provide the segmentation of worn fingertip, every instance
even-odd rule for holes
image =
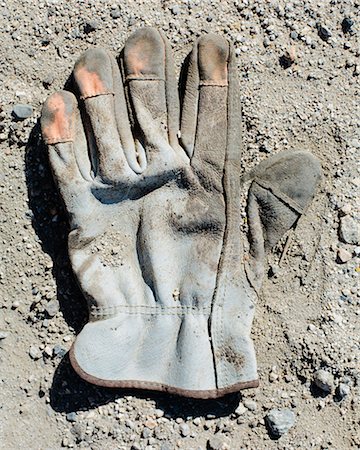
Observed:
[[[228,64],[230,52],[229,43],[225,38],[215,34],[210,33],[198,39],[198,58],[200,81],[209,84],[220,85],[228,85]]]
[[[110,56],[107,51],[101,48],[94,48],[88,50],[82,54],[76,63],[73,71],[74,79],[79,90],[80,96],[83,99],[96,96],[110,94],[114,94],[113,77],[113,71]]]
[[[64,142],[70,142],[74,140],[75,134],[75,117],[74,117],[77,106],[77,102],[75,96],[71,93],[67,91],[58,91],[50,96],[45,102],[42,109],[41,118],[41,125],[42,135],[45,143],[49,145]]]
[[[124,48],[124,61],[126,76],[131,78],[138,77],[153,77],[161,79],[165,79],[165,46],[163,37],[157,29],[149,27],[143,27],[134,32],[128,39]]]

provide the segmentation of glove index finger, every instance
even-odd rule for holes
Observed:
[[[86,140],[75,96],[71,93],[67,91],[60,91],[51,95],[46,101],[43,106],[41,116],[41,128],[44,141],[47,144],[50,164],[53,172],[66,205],[68,208],[70,200],[78,193],[80,184],[86,184],[87,180],[90,180],[90,163],[87,154],[87,147]]]
[[[74,115],[75,111],[73,107],[73,96],[70,92],[64,91],[60,91],[53,94],[48,98],[43,106],[41,117],[41,126],[43,138],[46,144],[50,145],[53,144],[57,144],[63,142],[71,142],[74,140],[75,132],[75,124]]]

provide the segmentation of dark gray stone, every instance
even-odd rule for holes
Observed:
[[[19,120],[23,120],[30,117],[33,113],[33,109],[31,105],[21,104],[16,104],[14,107],[12,112],[15,118]]]
[[[325,26],[320,24],[317,25],[317,26],[319,37],[325,42],[329,40],[332,35],[331,31]]]
[[[347,17],[343,19],[341,26],[344,33],[348,33],[351,32],[354,24],[354,22],[351,18]]]

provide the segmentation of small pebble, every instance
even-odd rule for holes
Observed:
[[[156,409],[154,412],[156,417],[159,418],[163,417],[164,415],[164,411],[160,409]]]
[[[70,443],[70,439],[69,438],[65,436],[64,438],[63,436],[62,443],[62,447],[68,448],[73,447],[73,444]]]
[[[340,248],[337,252],[337,261],[340,263],[345,263],[349,261],[352,257],[352,254],[348,251],[346,249]]]
[[[135,427],[135,426],[134,422],[128,419],[125,422],[125,426],[128,428],[133,430]]]
[[[12,112],[15,118],[19,120],[23,120],[30,117],[33,113],[33,109],[31,105],[21,104],[16,104],[13,109]]]
[[[150,428],[148,429],[153,429],[157,426],[157,422],[155,420],[151,419],[148,420],[144,423],[145,427]]]
[[[43,84],[45,88],[46,88],[50,87],[53,83],[55,79],[54,75],[50,74],[46,76],[43,80]]]
[[[45,307],[45,310],[50,317],[54,317],[57,313],[59,311],[60,307],[59,303],[57,299],[52,299],[54,300],[50,300]]]
[[[177,15],[180,13],[180,7],[178,5],[174,5],[170,8],[172,13],[172,14]]]
[[[344,18],[341,24],[342,30],[344,33],[348,33],[352,30],[354,23],[354,22],[351,18],[347,17],[345,18]]]
[[[144,427],[142,431],[142,436],[145,440],[146,439],[150,438],[152,434],[152,430],[148,429],[150,428]]]
[[[289,68],[295,61],[296,59],[296,54],[295,47],[293,46],[286,51],[282,57],[280,57],[280,65],[285,69]]]
[[[343,399],[350,394],[350,392],[351,388],[350,388],[349,384],[344,383],[340,383],[336,390],[337,396],[341,399]]]
[[[317,26],[319,37],[325,42],[329,40],[332,35],[331,31],[325,26],[321,24],[318,24]]]
[[[29,354],[32,359],[35,360],[39,360],[37,359],[41,358],[42,354],[38,347],[32,346],[31,346],[29,350]]]
[[[116,8],[114,9],[110,12],[110,16],[114,19],[116,19],[120,18],[122,14],[121,15],[121,11],[120,8]]]
[[[339,211],[343,216],[348,215],[350,214],[352,210],[352,206],[349,204],[344,204],[340,209]]]
[[[53,351],[51,347],[50,346],[46,346],[44,349],[43,354],[49,357],[52,357],[53,355]]]
[[[247,409],[244,405],[245,404],[240,403],[238,407],[236,408],[235,413],[235,414],[239,416],[242,415],[246,413]]]
[[[323,369],[319,369],[314,375],[314,382],[316,386],[324,392],[326,393],[330,393],[333,389],[334,385],[334,379],[333,375],[329,372]]]
[[[53,353],[54,355],[59,357],[62,358],[67,352],[66,348],[65,348],[59,344],[56,344],[53,348]]]
[[[188,424],[186,423],[181,423],[179,427],[180,433],[183,437],[187,437],[190,433],[190,428]]]
[[[255,411],[257,409],[257,405],[255,401],[251,399],[245,399],[243,403],[246,408],[251,411]]]
[[[274,381],[278,380],[279,377],[277,373],[273,371],[272,370],[269,374],[269,381],[272,382],[276,382]]]
[[[98,25],[97,21],[93,20],[89,20],[91,21],[87,21],[84,25],[84,31],[87,35],[88,34],[97,30],[98,26]]]
[[[194,425],[198,426],[201,425],[201,418],[199,417],[195,417],[193,421]]]
[[[66,420],[70,422],[74,422],[78,419],[77,418],[76,412],[71,412],[66,414]]]
[[[295,422],[295,416],[294,412],[287,408],[279,409],[274,408],[269,412],[265,418],[266,423],[267,423],[271,433],[272,434],[277,437],[279,437],[286,433],[294,426]]]
[[[8,337],[8,333],[4,331],[1,331],[0,329],[0,340],[2,340]]]

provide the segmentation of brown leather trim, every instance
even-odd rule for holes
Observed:
[[[146,390],[150,390],[169,393],[191,398],[202,399],[213,399],[221,397],[227,394],[237,392],[244,389],[259,387],[259,380],[254,380],[237,383],[228,387],[210,390],[190,390],[182,389],[156,382],[132,380],[105,380],[93,376],[84,371],[79,365],[75,357],[73,344],[69,352],[69,356],[71,364],[76,373],[83,379],[88,382],[99,386],[113,388],[130,388]]]
[[[48,138],[44,137],[44,140],[45,144],[50,145],[52,145],[62,143],[66,143],[70,142],[71,143],[73,142],[73,138],[69,137],[68,139],[67,137],[61,138],[60,137]]]
[[[81,100],[85,100],[89,98],[97,97],[99,96],[110,95],[114,96],[115,95],[113,91],[110,91],[106,90],[102,92],[92,91],[88,91],[83,93],[80,97]]]
[[[144,76],[138,75],[127,75],[125,79],[126,82],[135,81],[160,81],[165,82],[165,79],[160,77],[148,75],[142,75]]]

